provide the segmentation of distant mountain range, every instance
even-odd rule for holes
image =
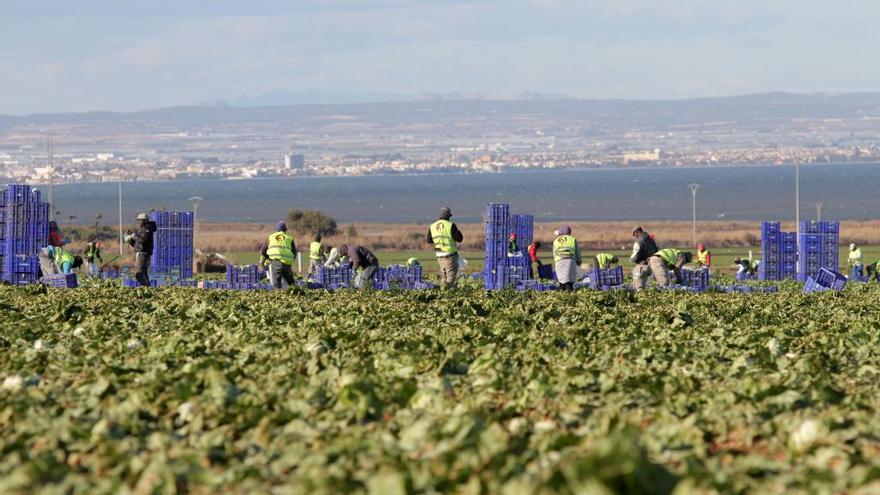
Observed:
[[[726,122],[770,124],[800,119],[880,117],[880,92],[825,94],[768,93],[738,96],[676,100],[625,100],[573,99],[560,95],[525,93],[519,99],[497,100],[478,98],[473,95],[426,95],[421,99],[403,99],[402,95],[350,93],[349,100],[371,98],[378,101],[347,101],[344,93],[318,92],[279,92],[229,103],[173,107],[134,112],[94,112],[0,116],[0,130],[23,126],[111,124],[118,123],[146,123],[180,127],[245,124],[307,125],[311,123],[326,124],[329,119],[345,116],[348,121],[359,121],[382,125],[485,119],[500,122],[524,117],[562,125],[568,122],[587,123],[604,127],[634,127],[667,128],[671,126],[708,124]]]

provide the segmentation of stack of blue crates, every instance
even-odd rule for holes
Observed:
[[[193,219],[193,212],[157,211],[151,213],[151,220],[155,222],[158,228],[154,235],[154,249],[151,261],[150,271],[153,275],[184,279],[191,279],[193,275],[192,267],[193,263]]]
[[[709,288],[710,282],[710,273],[708,269],[700,269],[694,270],[682,269],[681,274],[683,281],[683,285],[693,288],[705,290]]]
[[[507,264],[507,244],[510,231],[510,213],[509,204],[499,204],[491,203],[487,205],[485,221],[485,236],[484,281],[484,287],[488,290],[500,288],[497,281],[499,276],[503,279]]]
[[[20,184],[10,184],[0,196],[0,279],[18,285],[23,285],[38,282],[39,266],[38,254],[40,249],[48,245],[49,204],[42,202],[38,191],[32,191],[31,186]]]
[[[623,267],[617,266],[618,267],[604,269],[592,270],[589,273],[589,286],[593,289],[598,289],[605,290],[623,285],[624,281],[624,274]]]
[[[486,290],[495,290],[513,287],[531,279],[530,270],[531,266],[526,247],[532,242],[534,219],[532,215],[510,215],[510,204],[496,203],[489,203],[486,208],[486,240],[483,279]],[[517,234],[518,253],[508,253],[508,240],[511,233]]]
[[[534,219],[533,215],[527,214],[515,214],[510,216],[510,231],[516,234],[518,247],[525,249],[533,242],[534,232]]]
[[[839,222],[833,221],[822,221],[818,222],[802,221],[799,226],[798,239],[799,243],[798,260],[798,280],[805,281],[811,277],[815,280],[821,268],[827,269],[833,272],[837,272],[839,268],[839,254],[840,232]]]
[[[59,288],[74,288],[78,287],[77,275],[73,273],[67,274],[54,274],[46,275],[40,279],[40,282],[52,287]]]
[[[798,257],[797,242],[797,234],[792,232],[781,232],[780,222],[772,222],[764,221],[762,225],[762,247],[761,263],[757,277],[762,280],[780,280],[796,278]]]
[[[243,266],[229,265],[226,266],[226,279],[228,284],[258,284],[264,277],[265,273],[260,269],[257,264]]]
[[[319,267],[318,272],[318,281],[322,287],[335,289],[338,288],[349,287],[351,283],[352,272],[348,265],[344,265],[339,267]]]

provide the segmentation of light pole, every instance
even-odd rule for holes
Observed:
[[[821,222],[821,210],[823,205],[821,202],[817,202],[815,205],[817,210],[817,222]]]
[[[99,240],[98,239],[99,229],[99,222],[102,218],[102,215],[103,214],[99,213],[95,215],[95,241]]]
[[[118,217],[119,239],[119,255],[121,256],[124,254],[123,249],[123,213],[122,190],[122,184],[121,179],[118,185]]]
[[[697,244],[696,229],[696,195],[700,185],[696,183],[690,183],[689,187],[692,193],[693,229],[693,245],[695,248]]]
[[[799,162],[795,162],[796,168],[796,188],[795,192],[796,198],[796,221],[795,232],[797,232],[796,239],[796,247],[800,252],[800,237],[799,202]],[[800,270],[800,266],[801,260],[798,260],[798,270]]]

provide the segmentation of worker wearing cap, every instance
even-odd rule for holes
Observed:
[[[615,265],[619,263],[619,258],[613,254],[607,253],[599,253],[594,256],[592,260],[592,264],[593,270],[608,269]]]
[[[863,272],[862,253],[855,243],[851,243],[849,247],[848,265],[852,274],[856,274],[860,277],[863,276]]]
[[[457,244],[463,241],[463,236],[457,226],[451,220],[452,213],[450,207],[444,207],[440,209],[439,219],[430,225],[426,238],[427,244],[433,244],[438,263],[441,288],[453,288],[456,284],[459,266],[459,258]]]
[[[319,233],[314,236],[313,240],[310,244],[309,253],[309,266],[307,274],[307,277],[311,277],[317,275],[318,267],[322,265],[323,260],[322,237],[320,233]]]
[[[268,264],[269,278],[274,288],[278,289],[282,287],[282,281],[286,282],[291,287],[294,283],[294,279],[292,266],[296,258],[296,247],[294,238],[287,233],[287,227],[284,221],[279,221],[276,225],[276,231],[269,235],[266,242],[262,247],[261,252],[261,264]]]
[[[658,250],[656,243],[653,238],[646,233],[642,226],[636,226],[632,231],[632,235],[635,239],[633,247],[632,253],[629,259],[634,265],[632,273],[633,277],[633,286],[635,290],[641,290],[644,286],[646,281],[651,274],[652,270],[649,264],[650,258],[654,256]],[[666,276],[664,273],[664,280]]]
[[[516,256],[520,254],[518,246],[517,237],[516,233],[510,233],[508,241],[508,256]]]
[[[581,262],[581,258],[576,238],[571,235],[571,229],[568,225],[558,230],[559,234],[553,242],[553,251],[556,276],[562,290],[573,291],[573,286],[577,278],[577,269]]]
[[[155,222],[151,221],[147,213],[139,213],[136,218],[134,231],[129,230],[124,239],[128,244],[132,246],[135,252],[135,277],[142,287],[150,287],[149,272],[150,260],[153,252],[154,234],[157,230],[157,226]]]
[[[711,268],[711,252],[707,249],[703,243],[699,243],[697,246],[696,259],[696,263],[698,267]]]
[[[405,266],[408,267],[420,266],[421,265],[420,261],[416,258],[415,257],[411,257],[406,260]]]
[[[536,240],[528,246],[527,250],[530,262],[530,270],[532,279],[536,278],[535,267],[536,265],[539,269],[543,265],[538,255],[538,250],[541,248],[542,244],[541,242]]]
[[[673,270],[676,284],[680,285],[684,282],[681,273],[681,268],[692,260],[692,253],[671,248],[666,248],[657,251],[648,261],[651,276],[652,274],[659,288],[668,286],[670,281],[668,275],[669,270]],[[641,286],[644,287],[647,276],[641,281]]]

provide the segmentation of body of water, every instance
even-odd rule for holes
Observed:
[[[191,210],[187,197],[201,195],[200,219],[212,222],[275,222],[291,209],[319,209],[343,222],[426,222],[436,217],[438,209],[448,204],[459,222],[480,222],[486,202],[509,202],[514,212],[532,213],[541,221],[570,220],[690,220],[692,213],[690,183],[698,183],[697,204],[698,220],[795,219],[795,166],[740,166],[707,168],[611,169],[572,171],[543,171],[490,174],[453,174],[351,177],[314,177],[290,179],[217,180],[123,183],[124,222],[130,221],[138,211],[156,208]],[[801,165],[800,169],[801,216],[805,219],[815,218],[815,203],[821,202],[823,219],[860,219],[880,216],[880,205],[875,197],[880,180],[880,164]],[[73,214],[78,222],[92,221],[98,212],[111,225],[117,218],[117,183],[59,185],[54,188],[56,209],[63,223]]]

